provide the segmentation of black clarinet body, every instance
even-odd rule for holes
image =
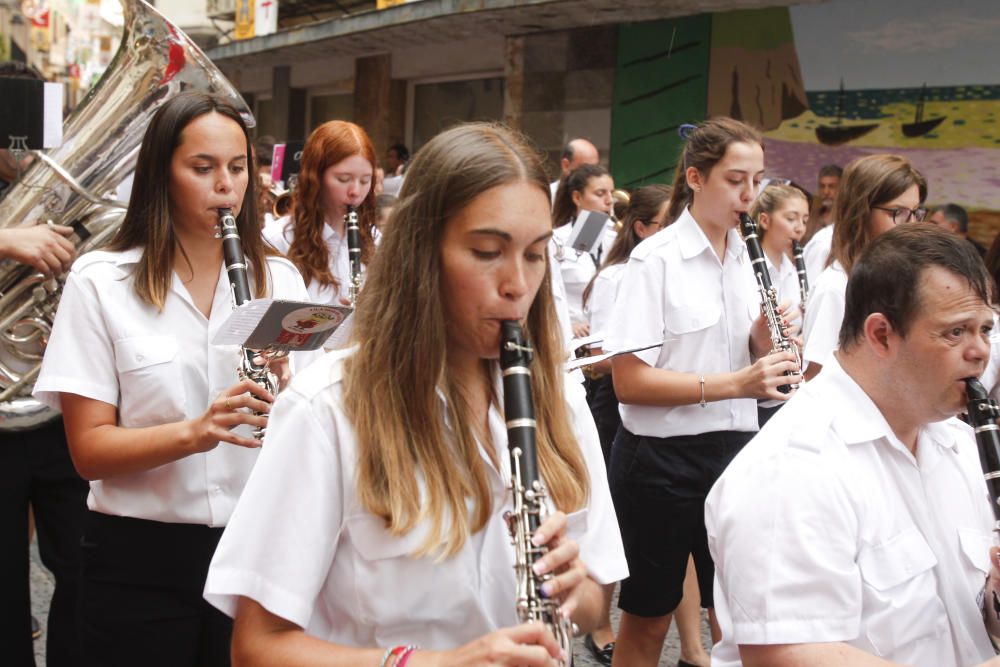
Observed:
[[[800,370],[802,365],[799,351],[788,335],[786,329],[782,324],[776,290],[772,285],[765,257],[757,231],[757,224],[747,213],[740,213],[741,232],[746,244],[761,302],[762,309],[768,324],[773,352],[778,351],[790,351],[794,353],[796,364]],[[779,392],[788,393],[798,387],[797,383],[778,386]],[[792,371],[786,371],[785,375],[790,376],[797,375]]]
[[[247,266],[236,221],[231,209],[223,208],[218,211],[220,220],[219,232],[222,242],[225,266],[233,297],[234,307],[238,307],[252,300],[248,277]],[[258,364],[255,360],[257,353],[241,346],[238,373],[241,379],[249,379],[260,385],[273,395],[277,394],[278,384],[276,376],[271,372],[266,364]],[[254,432],[255,437],[261,438],[266,430],[258,427]]]
[[[531,567],[548,552],[548,546],[533,546],[531,538],[547,514],[546,498],[547,493],[540,477],[537,460],[535,415],[531,384],[531,370],[532,350],[519,324],[514,321],[503,321],[501,327],[500,362],[504,395],[504,408],[511,468],[511,485],[513,500],[513,510],[505,515],[515,549],[516,597],[516,610],[521,622],[540,621],[547,625],[567,656],[572,656],[572,631],[570,622],[560,614],[558,601],[542,594],[541,585],[553,577],[552,572],[537,576]]]
[[[361,239],[358,213],[354,206],[348,206],[345,218],[346,234],[350,266],[350,281],[349,290],[351,306],[355,305],[361,285],[362,264],[361,259]]]
[[[997,424],[1000,412],[997,402],[990,398],[985,388],[977,378],[966,378],[968,404],[967,409],[969,421],[975,432],[980,461],[986,483],[994,517],[997,521],[995,528],[1000,526],[1000,429]]]
[[[797,272],[800,296],[800,309],[804,314],[809,292],[809,286],[805,262],[803,249],[798,240],[792,240],[793,256]]]

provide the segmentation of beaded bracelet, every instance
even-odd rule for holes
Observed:
[[[397,660],[394,667],[405,667],[411,655],[417,651],[418,647],[416,646],[408,646],[406,650]]]

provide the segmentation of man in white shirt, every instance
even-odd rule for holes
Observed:
[[[964,378],[978,376],[987,364],[993,318],[988,299],[990,278],[971,245],[926,224],[901,225],[875,240],[855,266],[848,288],[839,350],[818,378],[804,386],[729,466],[707,497],[706,526],[716,570],[716,610],[724,636],[711,655],[714,666],[857,665],[910,665],[932,667],[999,665],[979,608],[983,597],[992,601],[994,580],[983,590],[994,551],[993,519],[971,429],[953,417],[966,408]],[[989,614],[990,633],[996,635],[997,614]]]
[[[560,162],[561,173],[559,178],[550,184],[551,197],[553,201],[561,181],[569,172],[585,164],[599,164],[599,153],[597,148],[588,140],[581,138],[574,138],[567,142],[563,149]]]
[[[835,205],[843,170],[839,165],[827,164],[820,169],[818,177],[818,188],[814,199],[807,232],[808,241],[804,249],[804,259],[809,279],[815,283],[826,264],[830,251],[834,223]]]

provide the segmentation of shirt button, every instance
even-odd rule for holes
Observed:
[[[144,360],[144,356],[141,354],[137,354],[136,356],[136,360],[137,362],[141,362]]]
[[[213,494],[217,494],[215,495],[221,494],[223,490],[220,486],[213,486],[211,490]]]

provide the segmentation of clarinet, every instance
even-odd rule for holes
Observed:
[[[794,261],[796,266],[798,277],[800,296],[800,308],[804,315],[809,292],[809,287],[802,246],[797,240],[793,240],[792,244]]]
[[[996,422],[1000,415],[1000,408],[995,400],[990,398],[986,390],[977,378],[965,378],[968,399],[967,408],[969,422],[975,432],[981,466],[983,471],[994,516],[997,521],[994,529],[1000,529],[1000,430]]]
[[[345,216],[346,228],[346,236],[350,265],[349,299],[352,307],[355,305],[361,285],[362,268],[361,263],[361,244],[359,218],[356,208],[349,205]]]
[[[1000,530],[1000,430],[996,421],[1000,416],[1000,408],[995,400],[990,398],[985,388],[977,378],[966,378],[967,410],[968,422],[974,429],[980,461],[994,518],[994,531]],[[997,614],[996,622],[1000,622],[1000,597],[998,597],[996,585],[991,574],[982,593],[981,610],[988,635],[995,649],[1000,650],[1000,638],[995,635],[995,623],[989,612]]]
[[[757,232],[757,224],[748,214],[740,213],[741,231],[746,243],[757,285],[763,312],[766,317],[772,345],[771,352],[782,351],[790,351],[794,354],[797,367],[801,369],[802,364],[800,354],[797,347],[790,339],[779,318],[778,309],[777,293],[771,282],[764,255]],[[798,384],[787,384],[777,387],[780,392],[787,393],[797,388]],[[786,376],[796,375],[794,371],[785,371]]]
[[[552,572],[539,576],[534,573],[532,566],[549,551],[547,546],[535,547],[530,540],[548,512],[545,502],[547,493],[538,473],[535,435],[536,431],[529,364],[532,358],[532,350],[526,341],[520,325],[514,321],[502,321],[500,363],[502,371],[505,413],[511,469],[511,486],[513,498],[513,510],[505,515],[515,549],[516,597],[516,611],[521,622],[541,621],[549,628],[566,656],[572,656],[572,629],[570,621],[560,614],[558,601],[542,595],[541,585],[553,577]],[[559,662],[565,666],[569,662]]]
[[[235,218],[231,209],[223,208],[218,210],[220,221],[218,237],[222,240],[225,265],[233,297],[234,307],[240,306],[252,300],[249,284],[246,262]],[[269,369],[266,364],[257,364],[254,360],[257,353],[240,346],[240,362],[237,369],[240,379],[249,379],[261,386],[273,395],[276,395],[278,385],[277,378]],[[253,431],[254,437],[259,439],[263,437],[266,428],[258,427]],[[266,414],[254,411],[255,416]]]

